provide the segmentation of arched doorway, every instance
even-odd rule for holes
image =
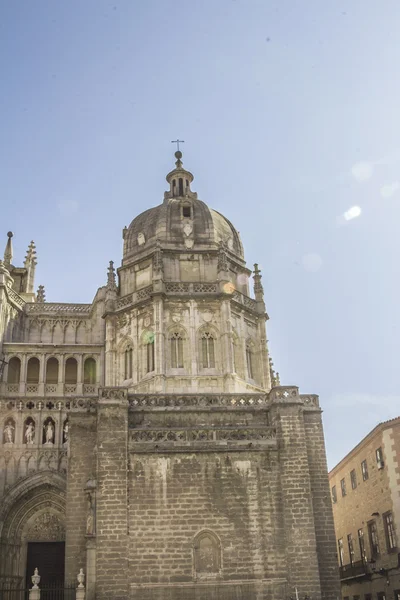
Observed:
[[[26,583],[30,584],[30,578],[36,566],[41,576],[41,585],[49,585],[62,584],[64,579],[65,545],[65,479],[59,474],[44,471],[33,475],[21,480],[9,490],[0,511],[0,573],[0,577],[22,585]]]

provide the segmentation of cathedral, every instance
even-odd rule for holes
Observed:
[[[207,206],[192,190],[193,175],[183,167],[181,151],[175,152],[176,166],[166,177],[168,187],[162,203],[141,213],[122,231],[123,253],[120,267],[109,264],[107,277],[90,304],[46,303],[44,286],[35,287],[36,249],[31,241],[22,267],[13,265],[12,235],[9,231],[0,271],[0,582],[27,589],[36,567],[43,583],[74,581],[83,568],[87,600],[337,600],[340,596],[338,567],[319,396],[299,393],[298,387],[282,385],[269,357],[266,330],[267,315],[260,269],[248,270],[238,231],[227,218]]]

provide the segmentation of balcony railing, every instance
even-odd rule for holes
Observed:
[[[356,561],[350,564],[344,565],[339,568],[340,572],[340,578],[341,580],[354,578],[361,577],[369,573],[368,566],[364,561],[360,560],[361,561]]]

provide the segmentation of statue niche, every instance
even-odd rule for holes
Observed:
[[[32,417],[29,417],[25,420],[24,425],[24,438],[23,440],[25,444],[29,445],[34,444],[35,438],[35,422]]]
[[[216,578],[221,572],[221,548],[219,540],[216,535],[211,532],[203,531],[197,535],[194,541],[194,566],[195,576],[198,578]]]
[[[55,441],[55,424],[54,420],[50,417],[49,417],[44,421],[43,428],[42,439],[42,443],[45,445],[54,445]]]
[[[3,443],[6,444],[14,444],[15,440],[15,423],[14,419],[10,418],[5,421],[5,422],[3,430]]]

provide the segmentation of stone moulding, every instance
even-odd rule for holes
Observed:
[[[0,400],[0,412],[13,411],[38,411],[47,410],[61,412],[59,411],[86,412],[95,412],[97,408],[98,399],[96,395],[93,397],[81,397],[69,398],[61,400],[57,398],[50,399],[46,398],[34,399],[36,398],[22,399],[12,399]]]
[[[170,442],[190,442],[197,441],[201,442],[232,441],[261,441],[266,442],[276,439],[276,430],[272,427],[223,427],[219,428],[200,428],[196,429],[190,428],[163,428],[145,429],[141,428],[129,430],[129,438],[130,442],[145,442],[149,443]]]
[[[23,298],[11,288],[6,288],[8,299],[20,309],[24,307],[25,303],[26,304]]]
[[[232,300],[237,303],[245,307],[254,312],[257,312],[257,301],[247,296],[236,290],[236,291],[233,292],[232,296]]]
[[[167,395],[159,394],[129,394],[129,406],[130,410],[142,410],[144,409],[153,410],[169,408],[174,409],[188,409],[211,408],[234,409],[243,409],[248,408],[255,409],[259,408],[265,410],[270,404],[270,400],[267,394],[209,394],[205,395],[199,394],[184,394],[186,395],[172,394]]]
[[[25,305],[25,309],[28,314],[66,314],[70,313],[77,314],[89,314],[92,308],[92,304],[79,304],[57,303],[49,303],[29,303]]]

